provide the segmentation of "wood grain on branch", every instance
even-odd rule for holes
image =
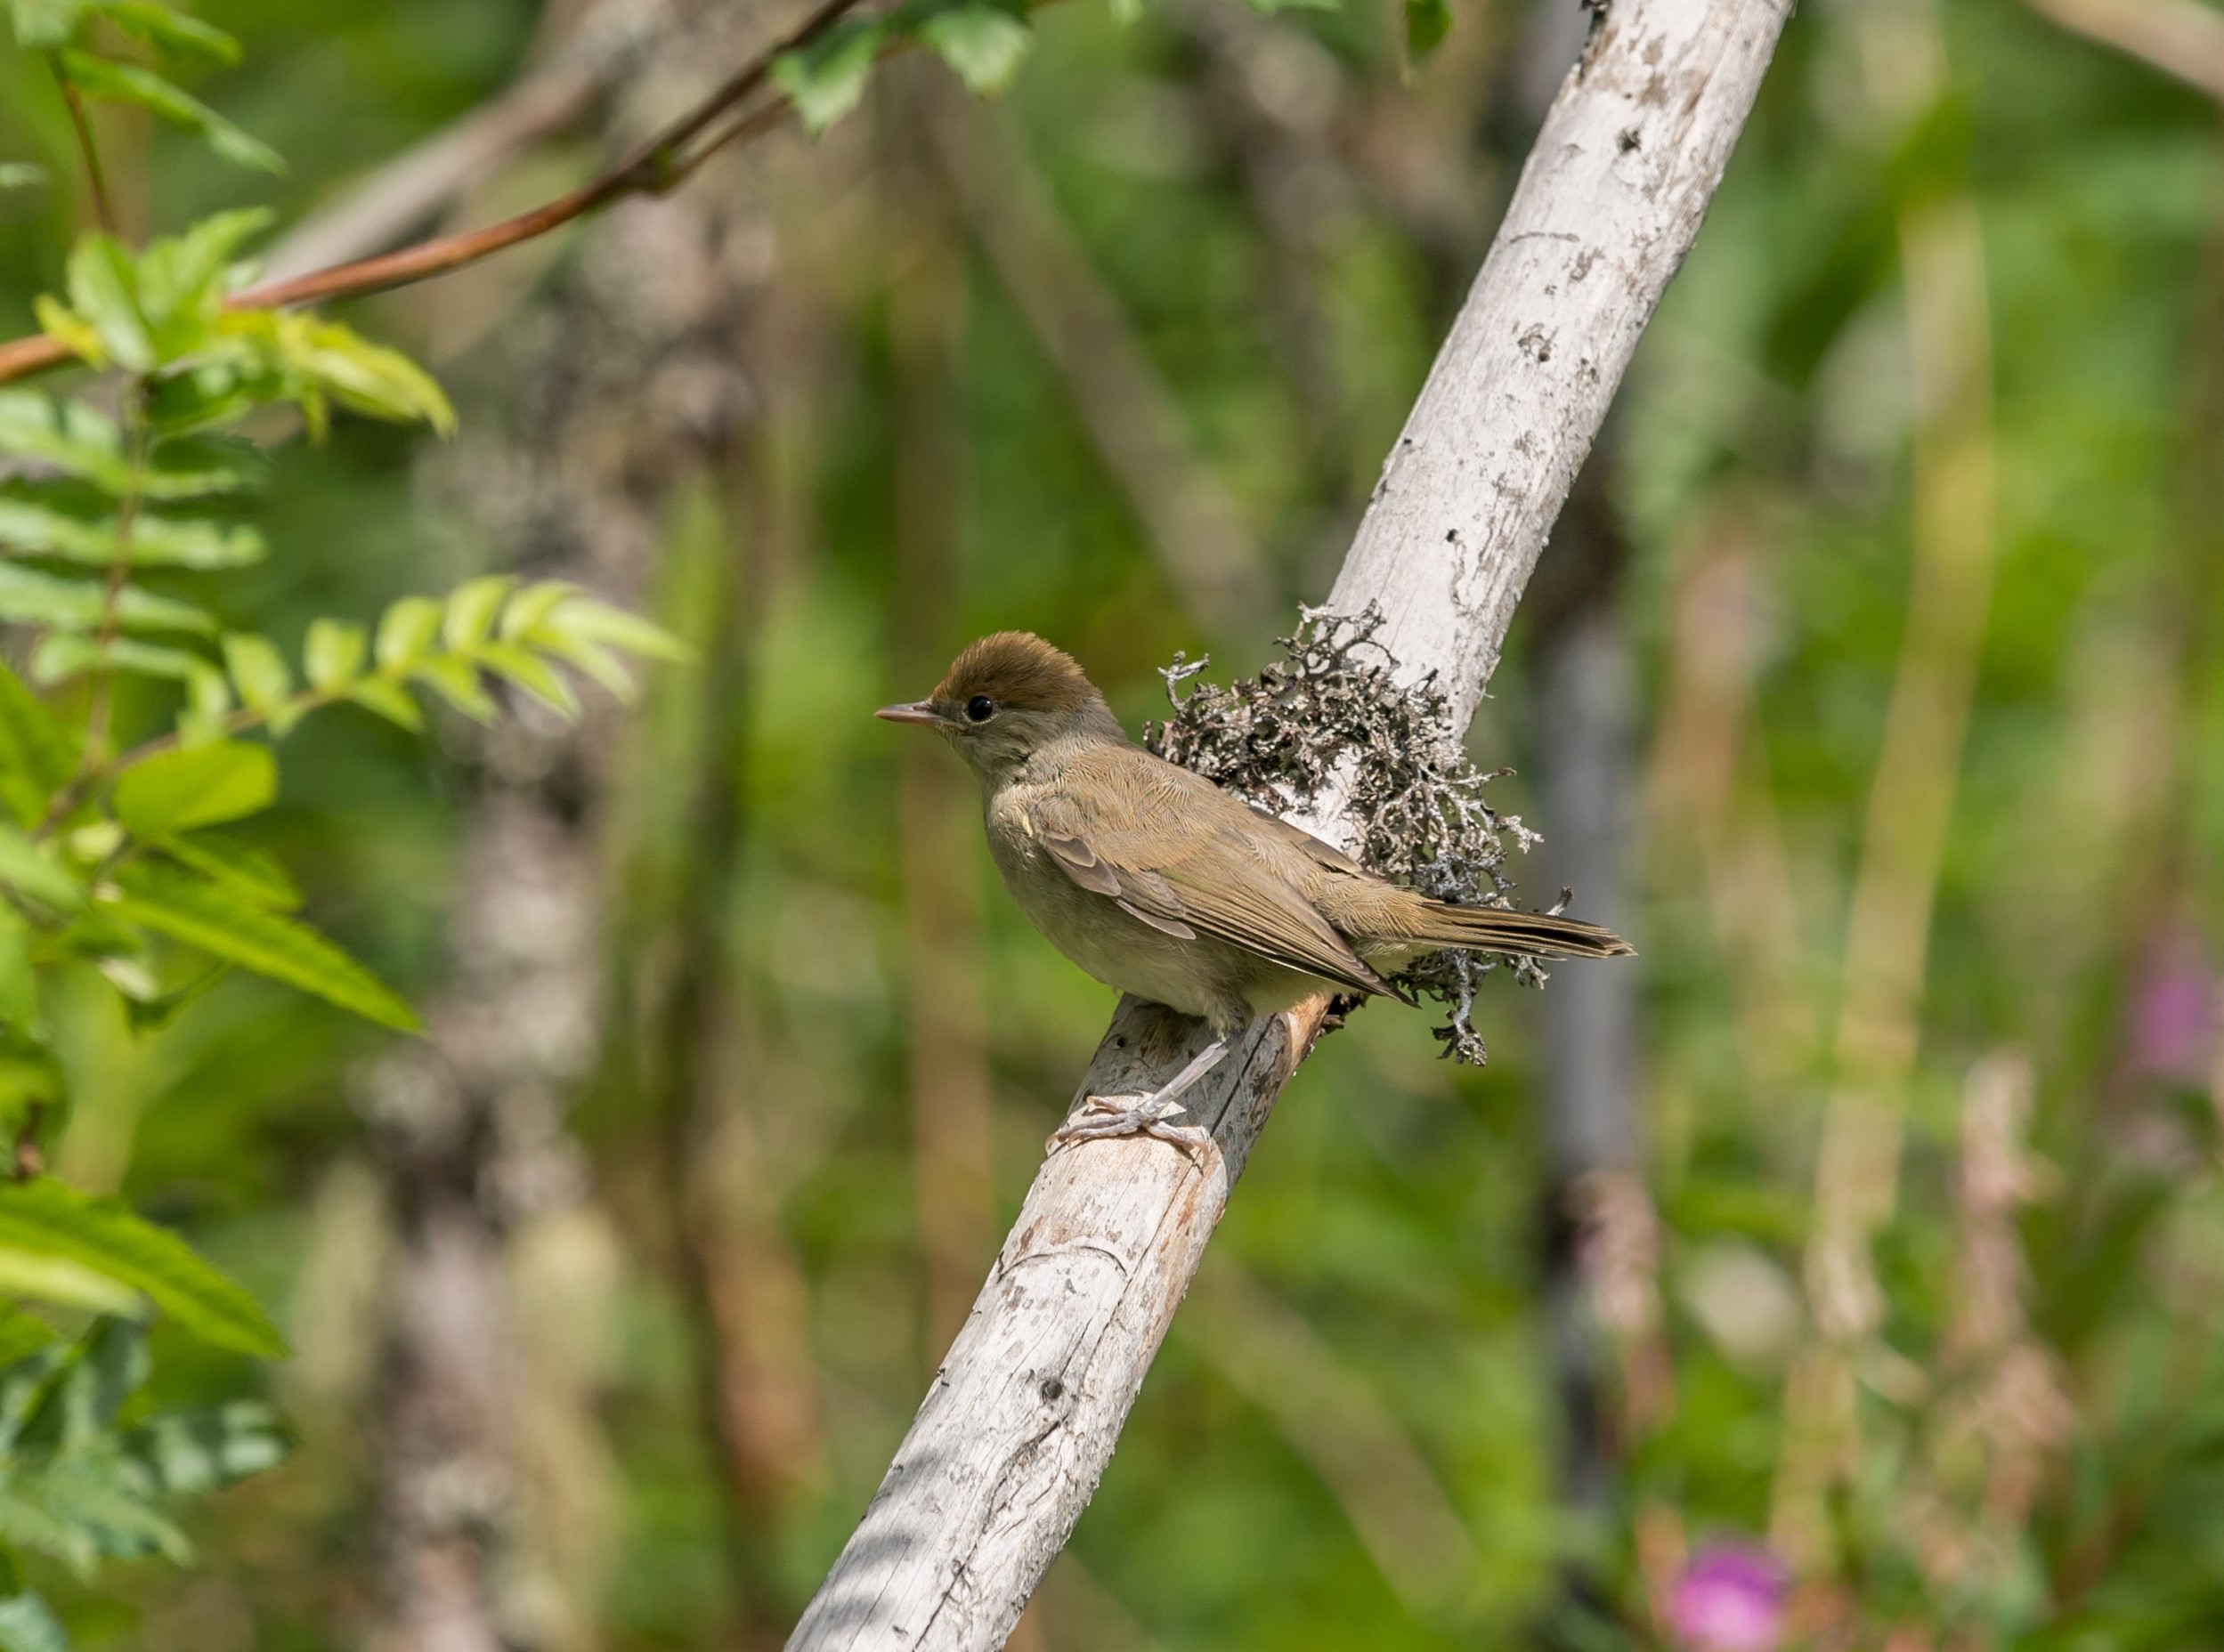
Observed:
[[[1615,0],[1550,111],[1489,255],[1397,442],[1330,599],[1343,612],[1379,603],[1388,621],[1378,636],[1409,677],[1437,672],[1464,726],[1481,696],[1520,595],[1651,314],[1691,245],[1751,105],[1789,9],[1787,0]],[[1316,1000],[1257,1024],[1190,1097],[1189,1111],[1214,1138],[1201,1164],[1148,1138],[1089,1143],[1051,1156],[881,1487],[788,1644],[792,1652],[872,1648],[983,1652],[1000,1646],[1094,1489],[1141,1381],[1274,1100],[1321,1028],[1326,1007]],[[1202,1029],[1157,1007],[1124,1000],[1077,1095],[1137,1093],[1162,1083],[1202,1046]],[[1311,825],[1333,838],[1342,830],[1336,798],[1319,799]]]

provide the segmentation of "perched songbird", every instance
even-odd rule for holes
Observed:
[[[979,778],[989,848],[1008,889],[1035,926],[1070,960],[1103,984],[1207,1021],[1216,1040],[1166,1086],[1142,1098],[1090,1098],[1094,1117],[1059,1132],[1063,1139],[1145,1132],[1189,1145],[1200,1132],[1168,1123],[1177,1096],[1224,1055],[1233,1036],[1254,1020],[1318,993],[1394,994],[1384,977],[1424,953],[1453,946],[1534,956],[1607,957],[1632,951],[1609,930],[1569,918],[1445,903],[1384,880],[1336,848],[1134,744],[1074,659],[1032,634],[1005,631],[968,646],[927,700],[880,709],[880,718],[930,726],[950,741]]]

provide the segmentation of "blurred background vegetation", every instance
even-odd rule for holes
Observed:
[[[280,807],[255,829],[304,879],[312,916],[422,1007],[433,1036],[413,1044],[245,977],[140,1036],[96,993],[58,1005],[73,1094],[55,1168],[178,1227],[251,1285],[297,1350],[265,1369],[157,1331],[156,1390],[176,1402],[265,1387],[301,1432],[294,1461],[195,1512],[201,1561],[41,1578],[84,1648],[775,1646],[873,1488],[1018,1203],[1109,1005],[995,889],[955,763],[870,719],[986,628],[1035,628],[1075,652],[1133,726],[1165,706],[1157,668],[1182,649],[1246,673],[1327,585],[1584,23],[1572,0],[1462,0],[1435,61],[1408,75],[1395,14],[1368,1],[1264,17],[1228,0],[1156,0],[1126,23],[1089,0],[1049,9],[1011,91],[982,104],[924,55],[895,61],[823,139],[782,128],[690,182],[463,274],[346,309],[434,367],[462,415],[450,443],[356,422],[286,452],[261,519],[282,554],[231,589],[230,621],[278,635],[494,568],[574,579],[653,613],[700,652],[574,731],[539,717],[422,744],[350,709],[296,741]],[[1012,1643],[1030,1652],[1572,1646],[2169,1648],[2224,1645],[2223,1044],[2224,682],[2215,667],[2224,506],[2224,138],[2209,97],[2011,0],[1819,0],[1796,15],[1704,233],[1652,330],[1472,735],[1499,800],[1546,834],[1520,877],[1633,935],[1635,968],[1567,968],[1541,997],[1490,983],[1486,1069],[1440,1064],[1421,1018],[1376,1006],[1324,1044],[1287,1094],[1092,1504]],[[261,199],[306,216],[425,138],[595,45],[602,92],[459,179],[446,215],[475,224],[576,181],[746,53],[753,8],[554,0],[208,0],[248,54],[192,86],[293,162],[274,187],[122,110],[101,126],[120,217],[140,237]],[[35,58],[0,55],[0,160],[38,162],[48,182],[0,191],[0,333],[22,333],[86,218],[64,110]],[[2199,0],[2049,4],[2072,24],[2163,41],[2179,77],[2224,83]]]

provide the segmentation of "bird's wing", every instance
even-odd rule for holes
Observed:
[[[1392,989],[1363,961],[1297,886],[1276,868],[1274,853],[1260,854],[1260,826],[1270,825],[1265,842],[1281,850],[1283,833],[1338,855],[1327,846],[1254,810],[1193,774],[1131,748],[1119,755],[1137,760],[1085,790],[1104,805],[1084,811],[1068,789],[1037,798],[1028,811],[1035,839],[1077,886],[1109,898],[1139,920],[1182,939],[1205,933],[1278,964],[1366,992],[1388,993]]]

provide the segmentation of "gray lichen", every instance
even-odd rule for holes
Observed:
[[[1180,656],[1162,671],[1174,713],[1145,731],[1148,747],[1250,801],[1278,813],[1311,809],[1333,789],[1348,798],[1343,817],[1355,831],[1353,851],[1370,869],[1430,895],[1456,903],[1510,907],[1506,841],[1525,852],[1539,835],[1483,799],[1484,784],[1507,771],[1483,773],[1471,764],[1451,726],[1449,699],[1431,675],[1407,687],[1394,680],[1395,660],[1376,638],[1383,616],[1373,606],[1357,617],[1303,607],[1295,635],[1278,640],[1284,658],[1243,683],[1181,689],[1210,664]],[[1392,984],[1445,1005],[1447,1022],[1433,1031],[1446,1056],[1480,1065],[1486,1051],[1471,1017],[1481,978],[1505,961],[1519,982],[1540,986],[1546,976],[1535,959],[1454,950],[1433,955],[1392,978]]]

